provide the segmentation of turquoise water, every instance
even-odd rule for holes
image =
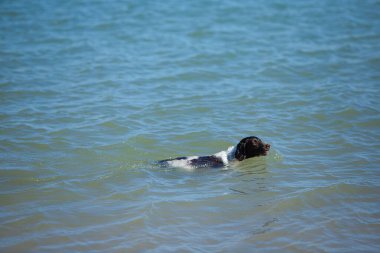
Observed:
[[[0,1],[0,252],[378,252],[380,248],[380,105],[380,1],[223,1]],[[158,168],[153,165],[155,160],[184,155],[208,155],[224,150],[248,135],[256,135],[272,145],[268,157],[250,159],[224,169],[205,169],[190,171],[177,168]]]

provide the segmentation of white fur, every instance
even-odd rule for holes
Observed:
[[[223,162],[226,167],[230,161],[234,159],[234,156],[236,148],[235,146],[231,146],[225,151],[221,151],[213,155],[216,157],[220,158]]]
[[[191,165],[190,161],[199,157],[197,156],[193,156],[189,157],[185,158],[187,159],[173,160],[166,162],[172,167],[183,168],[188,169],[192,169],[195,167],[191,166]]]
[[[231,161],[235,159],[236,146],[232,146],[228,148],[227,151],[227,157],[228,161]]]

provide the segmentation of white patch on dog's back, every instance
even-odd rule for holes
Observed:
[[[226,167],[230,161],[234,159],[234,155],[236,150],[236,148],[235,146],[231,146],[225,151],[221,151],[213,155],[216,157],[220,158],[223,162]]]
[[[176,159],[167,161],[167,163],[170,167],[174,167],[186,169],[191,170],[196,168],[195,166],[191,164],[191,161],[200,157],[198,156],[189,156],[191,157],[187,157],[184,159]],[[223,162],[224,166],[228,166],[229,162],[235,159],[234,155],[235,155],[236,148],[235,146],[231,146],[226,150],[218,152],[213,155],[214,156],[218,158]]]
[[[185,159],[177,159],[169,161],[167,161],[168,165],[172,167],[182,168],[187,169],[194,169],[194,168],[191,164],[191,160],[199,158],[198,156],[190,156],[192,157],[188,157]]]

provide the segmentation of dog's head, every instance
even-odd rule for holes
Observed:
[[[236,148],[235,157],[237,160],[241,161],[252,157],[261,156],[265,156],[269,150],[271,145],[263,143],[259,138],[254,136],[250,136],[243,139],[239,142]]]

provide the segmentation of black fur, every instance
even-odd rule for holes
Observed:
[[[263,143],[258,137],[254,136],[250,136],[245,138],[240,141],[236,148],[235,157],[236,159],[240,161],[253,157],[266,155],[270,148],[270,145],[268,144]]]
[[[197,167],[202,167],[217,168],[225,166],[225,165],[221,159],[217,157],[213,156],[202,156],[192,160],[190,162],[192,166]]]

